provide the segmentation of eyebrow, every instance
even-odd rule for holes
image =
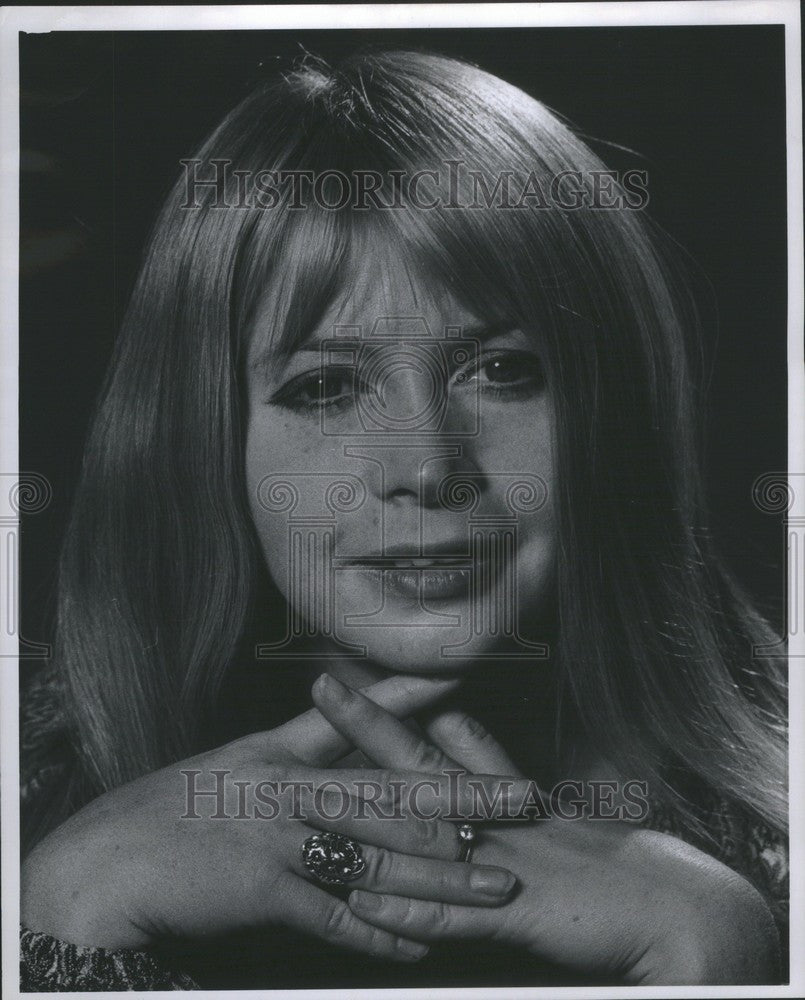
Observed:
[[[270,347],[261,352],[251,365],[252,369],[261,371],[273,360],[280,358],[286,359],[299,354],[320,354],[324,343],[331,342],[349,344],[362,339],[358,334],[354,338],[326,336],[323,335],[309,338],[297,346],[287,351],[272,351]],[[451,340],[476,340],[482,343],[518,329],[518,324],[512,320],[501,320],[488,323],[481,322],[463,326],[459,324],[444,324],[443,329],[460,329],[460,336],[449,338]],[[430,338],[401,337],[400,340],[407,341],[425,340],[437,342],[448,338]],[[369,338],[371,342],[382,343],[384,339],[392,340],[397,338],[378,338]]]
[[[285,351],[275,351],[268,347],[261,351],[249,365],[249,369],[264,378],[268,378],[268,372],[272,364],[278,362],[283,363],[300,354],[306,354],[316,357],[321,357],[322,345],[329,341],[341,342],[345,345],[353,344],[362,338],[319,336],[309,338],[297,346]],[[472,323],[464,327],[459,323],[445,323],[442,329],[458,328],[462,331],[459,337],[451,337],[448,342],[467,340],[476,340],[481,344],[519,329],[521,325],[510,318],[486,323]],[[423,340],[438,341],[446,341],[447,338],[423,338]],[[404,337],[400,340],[415,340],[418,338]],[[381,343],[384,338],[378,336],[377,340]]]

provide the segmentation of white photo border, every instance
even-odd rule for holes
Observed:
[[[6,477],[18,476],[18,436],[19,96],[19,32],[135,30],[139,31],[264,29],[310,29],[536,27],[608,27],[778,24],[785,27],[787,155],[788,269],[788,467],[791,473],[805,473],[805,370],[803,366],[803,280],[802,103],[800,12],[797,0],[686,0],[681,2],[483,3],[474,4],[155,6],[10,6],[0,9],[0,307],[2,350],[0,362],[0,468]],[[7,998],[19,997],[19,810],[18,681],[17,660],[4,655],[0,672],[0,723],[2,759],[2,989]],[[794,668],[790,676],[791,941],[805,940],[805,676]],[[501,988],[494,991],[496,997],[657,997],[802,997],[805,993],[805,950],[791,949],[790,984],[772,987]],[[805,556],[790,552],[788,622],[800,623],[790,637],[790,655],[795,668],[805,653]],[[386,997],[403,994],[398,990],[201,991],[196,996],[214,998],[234,992],[243,997],[292,996],[298,1000],[309,997]],[[493,992],[487,988],[406,990],[405,997],[490,997]],[[15,607],[17,579],[0,580],[0,599]],[[805,490],[793,489],[795,500],[789,516],[805,517]],[[17,635],[5,635],[2,642],[15,648]],[[171,997],[173,993],[152,992],[148,995]]]

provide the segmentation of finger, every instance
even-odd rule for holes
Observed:
[[[259,734],[263,752],[272,756],[279,750],[305,763],[323,766],[345,754],[351,747],[349,741],[329,723],[315,707],[267,734]],[[442,679],[397,675],[365,688],[362,697],[383,707],[394,716],[406,717],[431,705],[456,687],[460,681],[453,679]]]
[[[510,871],[499,867],[475,865],[464,862],[444,861],[410,855],[363,844],[362,854],[366,867],[362,875],[349,882],[349,886],[377,893],[386,893],[417,899],[490,907],[502,905],[514,889],[516,878]],[[317,877],[306,869],[300,851],[298,859],[294,863],[294,871],[315,883]]]
[[[424,942],[433,942],[452,939],[480,939],[493,937],[500,918],[495,910],[410,899],[403,897],[356,890],[350,894],[348,901],[350,909],[363,920],[391,933]]]
[[[550,816],[550,800],[533,780],[510,775],[470,774],[463,770],[450,769],[425,775],[421,772],[387,769],[346,769],[297,771],[290,766],[279,786],[282,793],[286,787],[303,786],[303,818],[314,817],[316,826],[332,817],[336,822],[357,815],[363,822],[373,814],[400,821],[409,817],[428,821],[440,819],[449,823],[544,819]],[[397,824],[388,823],[389,830]]]
[[[435,818],[436,809],[433,788],[425,788],[413,806],[402,798],[395,798],[395,790],[388,790],[378,783],[355,781],[355,795],[350,795],[348,785],[335,786],[335,781],[306,800],[303,809],[306,822],[316,829],[335,832],[353,838],[363,845],[372,845],[418,857],[453,862],[460,856],[461,842],[456,823]]]
[[[428,737],[451,758],[471,772],[483,773],[522,775],[520,771],[503,748],[480,723],[459,709],[445,709],[425,716],[423,727]]]
[[[429,773],[458,768],[456,763],[431,743],[414,733],[385,709],[357,691],[353,691],[328,674],[322,674],[311,688],[315,704],[324,716],[340,733],[378,765]]]
[[[310,933],[334,945],[355,950],[381,958],[410,962],[420,960],[428,951],[428,947],[367,923],[356,916],[345,902],[295,877],[293,888],[288,894],[288,905],[284,917],[288,925],[304,933]]]

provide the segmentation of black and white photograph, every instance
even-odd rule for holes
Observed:
[[[7,995],[173,991],[329,996],[518,997],[802,995],[802,742],[805,507],[800,16],[796,2],[275,6],[23,7],[2,9],[2,588],[3,985]]]

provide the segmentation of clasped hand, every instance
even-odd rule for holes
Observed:
[[[512,889],[489,905],[457,897],[451,886],[455,870],[445,839],[434,831],[430,847],[426,838],[408,839],[394,822],[371,826],[353,822],[332,822],[329,827],[394,852],[409,851],[440,860],[432,870],[433,880],[425,892],[379,891],[378,882],[351,891],[348,906],[362,920],[395,935],[423,942],[483,939],[508,945],[590,977],[620,978],[625,984],[758,983],[773,979],[777,958],[776,932],[769,911],[754,889],[730,869],[679,839],[626,822],[586,818],[567,820],[555,816],[537,821],[493,819],[480,827],[472,862],[513,874]],[[486,789],[486,802],[492,802],[505,777],[511,800],[527,784],[501,745],[474,720],[454,709],[438,713],[425,726],[424,740],[383,708],[324,674],[313,687],[315,704],[336,730],[391,776],[404,777],[399,771],[446,777],[465,771]],[[456,809],[454,782],[439,781],[443,813]],[[385,855],[386,875],[405,866],[402,854]],[[465,808],[473,808],[477,799],[463,798]]]
[[[588,982],[598,975],[628,983],[761,983],[774,978],[778,938],[769,912],[756,890],[728,868],[682,841],[629,823],[588,820],[490,821],[481,823],[471,864],[460,860],[456,822],[445,818],[456,805],[444,774],[460,772],[460,807],[466,816],[470,777],[492,802],[504,777],[515,791],[525,781],[499,743],[455,708],[432,714],[421,737],[399,720],[432,707],[457,681],[395,676],[356,693],[325,674],[313,687],[316,708],[269,732],[258,733],[152,773],[100,796],[48,836],[25,861],[22,874],[21,914],[24,925],[77,944],[113,949],[145,947],[164,937],[207,937],[249,927],[283,925],[384,960],[417,961],[438,941],[487,939],[577,971]],[[233,821],[189,820],[182,772],[227,773],[231,790],[267,783],[358,789],[372,783],[379,805],[394,805],[400,817],[392,820],[360,806],[361,794],[345,809],[327,806],[304,818],[281,811],[270,820],[240,814],[237,798],[226,804]],[[306,870],[301,848],[307,837],[326,829],[340,833],[360,843],[366,866],[347,894],[328,891]],[[418,814],[399,790],[428,782],[430,819]],[[377,769],[349,769],[332,765],[352,747],[359,749]]]

